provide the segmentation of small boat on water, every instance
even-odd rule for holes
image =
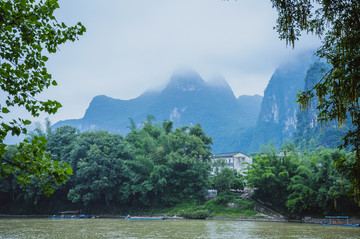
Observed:
[[[51,218],[53,219],[86,219],[93,218],[95,217],[88,216],[81,213],[81,210],[77,210],[73,211],[64,211],[58,212],[61,214],[57,216],[55,215]]]
[[[164,217],[134,217],[128,216],[124,219],[129,220],[164,220],[168,218]]]
[[[360,224],[349,224],[349,217],[347,216],[325,216],[325,219],[328,219],[329,221],[328,223],[324,222],[323,221],[322,225],[337,226],[342,226],[355,227],[359,227],[360,225]],[[346,218],[346,222],[345,220]]]

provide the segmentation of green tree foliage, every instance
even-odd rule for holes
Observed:
[[[124,165],[127,155],[124,151],[124,144],[120,135],[114,134],[109,134],[104,131],[100,131],[96,132],[82,133],[76,142],[77,145],[82,145],[82,148],[85,152],[82,158],[72,158],[76,163],[74,182],[71,189],[69,190],[68,197],[72,202],[81,202],[86,205],[92,202],[103,202],[109,205],[109,201],[123,198],[122,193],[126,194],[125,188],[129,185],[122,185],[127,183],[133,175],[129,174],[129,168]]]
[[[215,172],[215,176],[213,178],[213,183],[214,187],[219,193],[224,192],[228,192],[231,190],[229,189],[238,190],[243,190],[244,188],[243,181],[240,174],[234,170],[230,168],[226,167],[222,168],[222,169]]]
[[[349,153],[335,149],[329,149],[319,148],[311,152],[306,152],[300,153],[291,143],[283,147],[282,155],[273,149],[266,150],[264,154],[256,156],[253,160],[255,164],[251,165],[247,177],[249,186],[254,187],[255,189],[254,197],[270,204],[279,209],[286,210],[292,214],[318,214],[341,213],[354,213],[356,206],[355,202],[348,198],[347,194],[350,192],[351,186],[349,179],[349,170],[346,168],[342,168],[342,176],[338,171],[336,163],[339,159],[351,163],[354,159],[353,153]]]
[[[354,205],[354,202],[349,201],[346,196],[350,190],[351,186],[347,179],[349,175],[347,174],[344,181],[335,166],[335,162],[340,158],[346,159],[346,160],[351,162],[353,160],[353,156],[342,151],[336,150],[326,149],[320,151],[304,154],[300,160],[300,165],[297,167],[295,176],[291,178],[291,182],[288,187],[290,194],[286,203],[287,207],[291,213],[311,212],[330,213],[331,209],[341,211],[349,210],[348,205]]]
[[[7,202],[30,202],[37,205],[41,202],[49,201],[73,205],[78,205],[94,210],[100,205],[104,207],[134,208],[159,207],[172,205],[186,199],[192,198],[196,200],[202,200],[205,192],[209,185],[210,166],[208,161],[211,156],[210,150],[211,138],[204,133],[200,125],[172,130],[172,122],[165,122],[161,125],[153,124],[153,117],[149,117],[141,129],[132,128],[131,132],[124,137],[118,134],[113,134],[103,131],[81,133],[72,127],[64,126],[53,131],[49,129],[45,132],[37,129],[33,136],[45,135],[48,140],[46,145],[48,154],[52,159],[71,166],[73,170],[73,174],[65,184],[56,187],[56,191],[50,199],[43,198],[40,188],[42,182],[36,179],[30,187],[19,186],[14,179],[18,174],[11,174],[9,178],[0,180],[0,185],[4,186],[0,194],[0,198]],[[17,152],[16,147],[10,152]]]
[[[27,133],[25,126],[31,124],[29,120],[21,118],[13,119],[4,119],[5,115],[9,115],[14,107],[22,107],[34,117],[39,116],[40,112],[55,113],[60,106],[59,102],[52,100],[42,101],[35,99],[39,94],[52,85],[57,85],[56,81],[52,80],[50,75],[47,71],[45,63],[48,59],[48,55],[57,51],[59,46],[68,41],[74,41],[85,32],[85,27],[80,23],[72,27],[68,27],[63,23],[57,21],[53,14],[59,6],[57,0],[0,0],[0,86],[2,98],[0,105],[0,176],[5,177],[16,171],[20,171],[18,178],[20,182],[26,184],[31,181],[32,177],[36,177],[42,181],[52,181],[58,184],[64,183],[71,173],[71,169],[65,164],[50,161],[45,151],[46,138],[34,136],[31,140],[25,140],[19,144],[17,152],[9,157],[4,156],[9,150],[3,139],[8,135],[18,135]],[[48,195],[53,190],[50,184],[46,183],[43,188]]]
[[[271,0],[273,7],[277,9],[278,13],[278,18],[276,27],[281,39],[285,39],[287,43],[293,46],[300,36],[302,31],[310,32],[322,38],[322,46],[317,50],[317,55],[326,60],[331,66],[320,82],[316,83],[312,89],[302,92],[298,96],[298,101],[301,105],[302,109],[308,109],[311,103],[311,99],[316,95],[319,101],[318,112],[318,120],[326,125],[333,120],[336,120],[339,126],[344,126],[346,119],[350,118],[353,125],[354,129],[348,131],[343,140],[343,147],[351,145],[356,157],[356,161],[351,165],[350,180],[353,186],[353,190],[356,200],[360,202],[360,117],[359,100],[360,78],[360,23],[359,19],[360,5],[359,0],[349,0],[327,1],[316,0],[312,1],[306,0]]]
[[[160,205],[171,205],[178,202],[183,198],[192,197],[201,198],[208,184],[210,167],[208,162],[211,156],[211,149],[212,139],[205,134],[199,124],[192,127],[184,127],[172,130],[172,122],[165,122],[161,125],[153,125],[152,120],[154,119],[148,117],[148,121],[144,122],[144,127],[140,130],[133,129],[124,139],[134,147],[135,157],[137,160],[141,159],[148,162],[147,167],[149,173],[151,184],[145,179],[135,185],[142,185],[143,188],[138,189],[141,193],[137,198],[143,198],[142,203],[152,199],[153,203]]]
[[[275,206],[275,207],[283,209],[288,196],[289,192],[287,188],[290,182],[291,177],[295,175],[295,170],[297,166],[293,159],[293,155],[287,152],[287,157],[279,157],[277,151],[272,146],[268,145],[263,155],[259,155],[253,158],[253,163],[250,167],[247,176],[249,186],[256,188],[255,193],[255,197],[262,201],[267,202]]]

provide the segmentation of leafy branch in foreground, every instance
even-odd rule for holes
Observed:
[[[17,146],[18,153],[8,158],[4,156],[9,149],[4,141],[7,135],[27,134],[26,125],[32,124],[30,120],[21,118],[15,118],[10,114],[14,107],[24,108],[32,117],[38,117],[41,111],[53,115],[62,105],[58,102],[53,100],[41,101],[36,98],[39,94],[52,85],[57,85],[56,81],[52,80],[51,75],[47,71],[45,64],[48,59],[48,54],[55,53],[60,45],[68,41],[74,41],[86,31],[85,27],[80,23],[72,27],[67,27],[65,23],[58,22],[53,14],[59,5],[57,0],[36,1],[32,0],[0,0],[0,90],[2,97],[0,103],[0,176],[5,177],[16,170],[20,170],[21,174],[18,179],[22,183],[27,184],[32,176],[44,181],[51,178],[58,184],[64,183],[71,171],[67,166],[51,161],[45,152],[45,138],[34,138],[30,141],[26,140]],[[48,193],[52,192],[51,184],[47,183],[43,189]]]
[[[354,129],[348,131],[343,140],[342,148],[349,147],[355,152],[356,157],[356,161],[350,165],[350,180],[353,186],[353,193],[356,200],[360,203],[360,116],[359,101],[360,79],[360,2],[357,0],[340,0],[336,1],[308,0],[271,0],[273,7],[277,9],[278,15],[276,30],[278,31],[280,38],[286,40],[286,43],[294,47],[295,41],[299,39],[303,30],[316,35],[322,39],[322,44],[318,50],[317,55],[328,62],[331,67],[330,71],[311,90],[300,92],[298,99],[302,109],[306,109],[310,106],[312,98],[316,96],[319,102],[318,111],[318,120],[325,125],[331,121],[337,121],[339,127],[343,127],[347,119],[350,119]]]

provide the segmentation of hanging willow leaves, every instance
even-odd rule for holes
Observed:
[[[322,46],[317,50],[317,54],[320,58],[324,59],[331,65],[331,69],[327,72],[320,82],[315,85],[313,89],[301,92],[298,96],[298,101],[301,105],[301,109],[306,109],[310,106],[310,102],[313,97],[318,97],[320,103],[318,107],[318,121],[325,125],[331,121],[337,121],[339,127],[343,127],[346,120],[350,120],[353,126],[352,130],[348,131],[343,140],[342,148],[347,147],[351,148],[356,154],[356,162],[350,165],[351,171],[351,181],[353,185],[353,191],[355,199],[360,203],[360,117],[359,102],[360,80],[360,2],[357,0],[339,0],[335,1],[309,0],[271,0],[273,7],[277,9],[278,15],[276,29],[279,34],[280,38],[286,40],[287,45],[295,46],[295,41],[299,40],[302,32],[312,33],[318,36],[322,39]]]

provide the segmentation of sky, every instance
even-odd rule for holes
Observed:
[[[97,95],[106,95],[113,98],[125,100],[135,98],[148,89],[163,87],[178,67],[192,67],[206,80],[215,75],[222,75],[228,82],[236,96],[245,95],[263,94],[268,83],[277,66],[304,50],[313,49],[319,46],[319,40],[313,36],[306,36],[296,43],[295,49],[286,46],[286,42],[279,40],[278,34],[273,28],[276,24],[277,11],[272,8],[270,0],[104,0],[59,0],[60,9],[55,12],[56,18],[70,26],[80,21],[88,31],[75,42],[69,42],[59,48],[58,52],[50,56],[47,66],[58,86],[48,88],[39,99],[57,99],[63,106],[56,115],[48,117],[53,124],[60,120],[82,118],[93,97]]]

